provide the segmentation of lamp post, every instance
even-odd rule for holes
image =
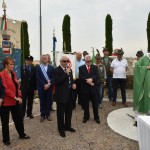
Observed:
[[[40,57],[42,54],[42,22],[41,9],[41,0],[40,1],[40,18],[39,16],[40,24]]]

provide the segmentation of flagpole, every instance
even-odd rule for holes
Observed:
[[[56,49],[56,44],[57,40],[55,36],[55,28],[53,31],[53,66],[56,67],[56,61],[55,57]]]
[[[39,16],[40,22],[40,57],[42,54],[42,22],[41,9],[41,0],[40,1],[40,18]]]

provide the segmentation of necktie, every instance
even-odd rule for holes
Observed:
[[[71,83],[70,74],[69,77],[69,82],[68,85],[70,89],[71,87]],[[66,73],[66,68],[64,70]]]
[[[90,73],[90,66],[88,66],[88,73]]]
[[[29,65],[28,68],[29,73],[31,69]]]

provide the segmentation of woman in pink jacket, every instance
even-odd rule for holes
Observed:
[[[8,146],[10,145],[9,126],[9,114],[11,110],[12,120],[13,118],[13,120],[20,139],[29,139],[30,137],[25,134],[24,131],[24,127],[23,118],[21,114],[20,106],[21,102],[22,104],[21,93],[19,89],[19,86],[15,72],[13,72],[14,66],[14,61],[12,58],[8,57],[6,57],[3,64],[4,66],[4,68],[2,72],[0,72],[0,77],[2,81],[3,86],[5,90],[4,96],[3,103],[1,107],[1,115],[2,129],[3,143]]]

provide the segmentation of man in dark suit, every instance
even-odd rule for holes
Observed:
[[[55,93],[54,100],[56,101],[57,105],[57,118],[58,130],[60,134],[61,137],[65,137],[66,136],[65,131],[66,130],[71,132],[75,132],[75,129],[71,128],[72,108],[73,110],[72,105],[73,101],[72,96],[72,90],[77,88],[73,81],[73,78],[71,69],[68,67],[67,66],[68,59],[66,56],[62,56],[60,59],[60,64],[59,66],[55,68],[54,74],[55,88]]]
[[[21,68],[21,84],[22,100],[22,106],[23,116],[25,116],[26,108],[26,104],[27,106],[27,116],[32,119],[33,118],[34,118],[32,114],[33,104],[33,99],[34,93],[36,90],[37,86],[36,75],[36,71],[34,66],[33,65],[33,57],[31,56],[29,56],[25,58],[25,63]]]
[[[93,108],[94,118],[95,120],[99,125],[100,121],[98,113],[98,95],[99,91],[98,80],[98,70],[97,66],[93,65],[92,66],[92,61],[91,56],[87,55],[86,57],[85,55],[85,65],[79,67],[79,78],[81,81],[81,85],[80,89],[83,105],[84,112],[83,123],[86,123],[88,119],[89,121],[90,116],[89,111],[89,102],[91,98]]]
[[[52,93],[53,79],[52,77],[54,69],[49,63],[48,65],[48,59],[47,55],[42,55],[40,59],[41,64],[37,66],[36,71],[37,82],[38,86],[37,85],[38,89],[38,93],[40,100],[40,109],[41,115],[40,122],[43,122],[46,117],[48,121],[51,121],[52,120],[50,116],[50,109],[52,101]]]

